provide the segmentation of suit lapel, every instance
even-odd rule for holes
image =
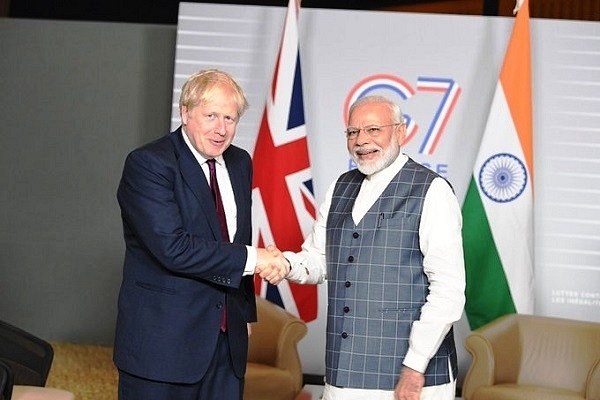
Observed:
[[[210,225],[216,239],[221,237],[221,231],[212,196],[209,185],[205,177],[203,170],[189,148],[187,146],[182,137],[183,133],[179,127],[170,137],[174,145],[178,158],[181,174],[188,187],[198,200],[199,208],[201,209]]]

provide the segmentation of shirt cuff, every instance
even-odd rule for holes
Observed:
[[[243,276],[253,275],[255,273],[255,269],[257,261],[257,251],[255,247],[250,246],[246,246],[247,250],[247,257],[246,264],[244,269]]]
[[[404,359],[403,365],[412,369],[419,372],[424,373],[428,365],[430,360],[428,358],[420,356],[415,352],[409,348],[409,349]]]
[[[305,268],[302,268],[302,263],[303,259],[293,252],[288,251],[284,251],[283,254],[290,264],[290,270],[286,278],[293,282],[305,282],[306,278]]]

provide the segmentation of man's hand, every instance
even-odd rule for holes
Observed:
[[[258,273],[261,278],[274,285],[276,285],[287,276],[290,270],[290,265],[283,255],[281,251],[271,244],[265,249],[257,249],[257,264],[255,269],[255,273]]]
[[[419,400],[421,392],[425,382],[424,374],[404,366],[401,371],[400,378],[394,392],[395,400]]]

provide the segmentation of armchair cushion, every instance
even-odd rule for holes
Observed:
[[[500,318],[472,332],[465,341],[466,348],[474,358],[463,383],[463,396],[466,400],[489,399],[574,399],[592,399],[599,400],[596,378],[600,373],[597,369],[600,358],[600,324],[591,322],[527,315],[512,314]]]
[[[74,394],[68,391],[64,390],[46,387],[14,385],[11,400],[75,400]]]
[[[536,400],[582,400],[581,396],[568,390],[552,388],[548,388],[530,385],[506,384],[480,387],[476,392],[476,399],[511,400],[519,399]]]

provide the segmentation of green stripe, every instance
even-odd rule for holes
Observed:
[[[495,245],[488,220],[474,179],[472,176],[463,207],[463,231],[462,231],[466,273],[466,304],[465,309],[470,326],[473,330],[503,315],[516,312],[505,273]]]

